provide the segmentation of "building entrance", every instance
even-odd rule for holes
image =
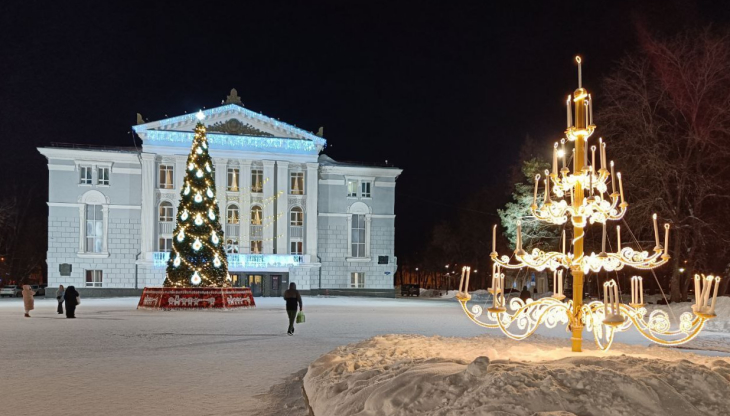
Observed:
[[[276,274],[262,273],[254,274],[248,273],[237,272],[230,273],[232,286],[237,287],[247,287],[251,289],[253,296],[276,297],[282,297],[284,292],[288,287],[289,281],[288,273],[280,273]]]

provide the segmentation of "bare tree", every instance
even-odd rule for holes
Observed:
[[[637,236],[650,236],[651,214],[656,211],[662,220],[671,223],[673,228],[669,251],[673,258],[671,277],[671,300],[676,302],[686,298],[688,285],[694,270],[704,270],[709,267],[725,267],[716,260],[727,254],[729,228],[726,207],[730,199],[730,39],[711,30],[687,33],[665,40],[656,38],[640,29],[640,50],[623,58],[613,73],[604,80],[603,96],[596,102],[605,101],[597,118],[620,168],[626,171],[624,183],[631,206],[626,220]],[[681,274],[679,268],[686,268],[687,273]]]

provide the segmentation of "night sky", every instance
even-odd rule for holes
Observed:
[[[397,185],[396,255],[405,258],[424,246],[434,223],[454,215],[471,193],[483,187],[509,187],[507,171],[516,162],[519,148],[527,133],[547,147],[560,136],[565,123],[564,99],[577,85],[573,55],[584,56],[584,85],[595,92],[596,109],[601,105],[600,80],[621,56],[636,48],[636,25],[667,35],[687,27],[726,26],[730,18],[730,7],[724,2],[659,1],[639,2],[540,1],[528,2],[418,2],[341,0],[328,2],[171,2],[76,2],[4,1],[0,6],[0,106],[3,188],[10,182],[38,189],[34,215],[46,222],[47,174],[45,160],[34,148],[56,142],[133,146],[131,130],[138,112],[150,121],[218,105],[236,87],[246,107],[311,131],[323,126],[329,145],[325,152],[335,159],[390,163],[405,170]]]

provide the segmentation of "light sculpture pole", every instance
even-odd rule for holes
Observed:
[[[569,327],[573,352],[581,352],[584,328],[593,333],[596,344],[602,351],[610,348],[616,331],[626,331],[632,324],[645,337],[660,344],[675,345],[689,341],[699,333],[707,320],[715,316],[714,309],[720,278],[712,276],[695,276],[696,302],[692,312],[681,315],[678,329],[672,329],[669,316],[665,311],[655,310],[649,315],[643,303],[643,282],[639,276],[631,277],[632,300],[630,304],[621,304],[616,280],[604,283],[604,302],[583,303],[584,276],[590,272],[617,271],[627,266],[638,269],[654,269],[668,262],[669,224],[665,224],[664,245],[661,245],[656,213],[653,217],[655,242],[652,253],[621,246],[621,228],[617,226],[617,252],[607,251],[606,222],[622,220],[628,208],[624,195],[621,173],[614,173],[614,162],[607,163],[605,142],[600,138],[596,146],[588,143],[595,130],[592,97],[582,85],[581,57],[576,57],[578,68],[578,89],[566,100],[566,137],[555,143],[551,171],[546,170],[543,178],[536,176],[533,202],[529,210],[536,220],[560,226],[570,221],[573,228],[572,252],[567,251],[566,232],[562,234],[561,251],[547,252],[536,248],[529,253],[523,249],[521,226],[518,222],[516,247],[513,254],[515,262],[507,255],[499,256],[496,250],[496,224],[493,230],[493,249],[490,256],[493,260],[492,303],[487,309],[477,304],[469,307],[468,278],[463,286],[463,272],[457,297],[466,315],[475,323],[486,328],[499,328],[509,337],[518,340],[528,338],[542,323],[551,328],[560,323]],[[540,271],[548,269],[554,273],[554,293],[551,297],[525,302],[518,298],[511,299],[508,306],[504,294],[505,284],[502,269],[520,269],[525,267]],[[601,252],[588,255],[584,252],[585,229],[588,224],[602,226]],[[563,302],[563,271],[571,271],[573,299]],[[571,170],[566,146],[573,144]],[[542,200],[538,206],[538,192],[542,184],[545,189]]]

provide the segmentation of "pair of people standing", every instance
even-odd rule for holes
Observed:
[[[300,294],[296,288],[296,284],[291,282],[288,290],[286,290],[283,297],[286,302],[286,309],[289,321],[288,335],[292,336],[294,333],[294,322],[296,318],[297,314],[297,305],[300,312],[302,311],[302,300]]]

